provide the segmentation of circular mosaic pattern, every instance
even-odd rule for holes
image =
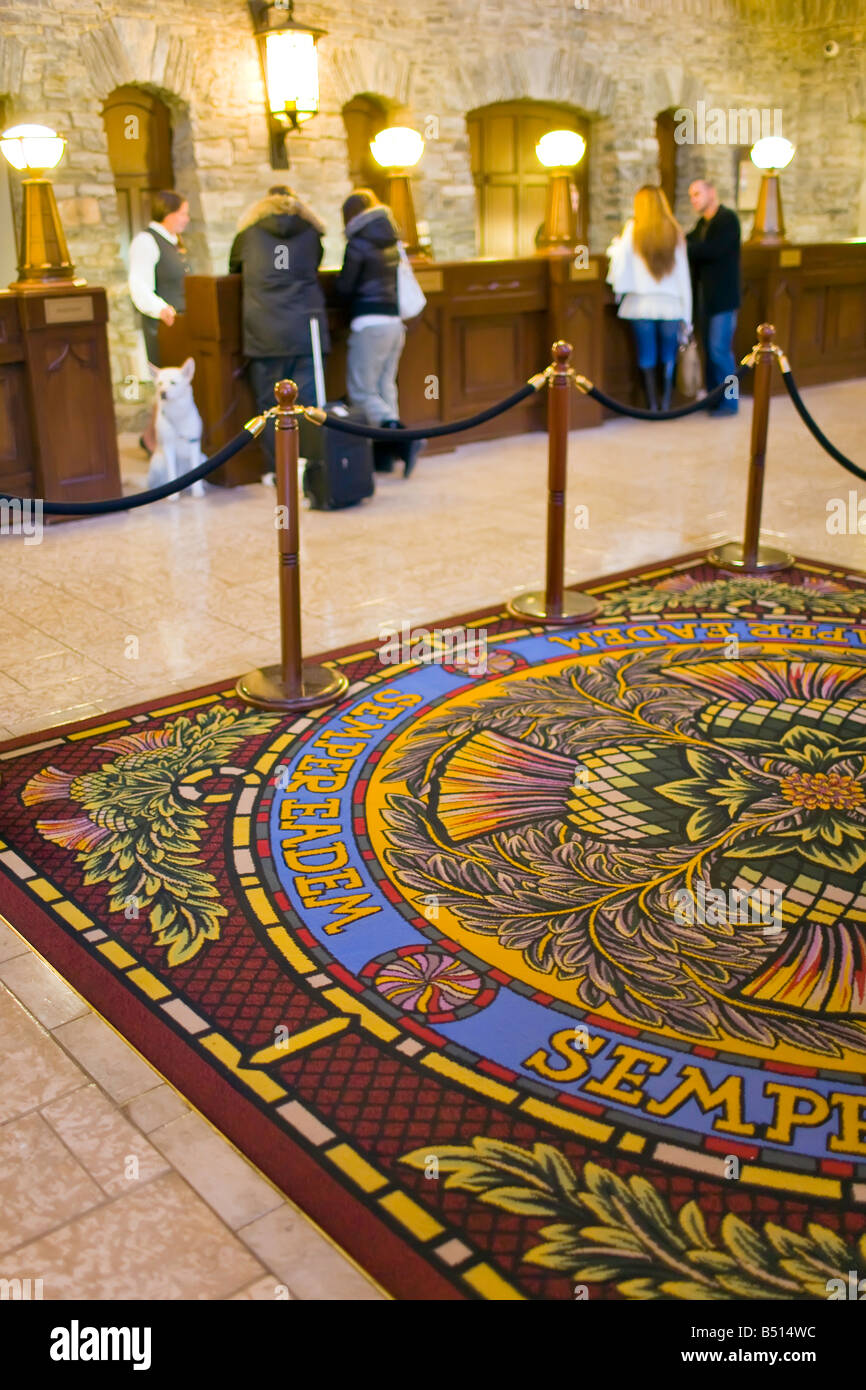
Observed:
[[[490,1003],[497,991],[486,987],[483,978],[453,955],[431,946],[416,945],[404,947],[374,959],[361,972],[361,979],[370,980],[374,989],[386,1000],[405,1012],[431,1023],[443,1023],[467,1017]]]
[[[285,753],[287,784],[267,791],[259,831],[301,948],[341,981],[352,980],[363,1004],[462,1067],[530,1097],[548,1096],[566,1129],[570,1106],[606,1135],[665,1132],[688,1167],[700,1152],[735,1152],[751,1162],[851,1176],[866,1145],[858,1128],[857,1083],[866,1063],[866,946],[866,656],[858,651],[767,642],[756,620],[738,616],[711,625],[676,618],[655,624],[510,635],[507,650],[488,652],[485,674],[433,663],[373,675],[343,706],[306,721]],[[738,656],[720,656],[720,643],[735,634]]]

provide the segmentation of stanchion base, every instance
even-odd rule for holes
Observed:
[[[710,564],[727,569],[743,570],[751,573],[780,570],[791,566],[794,562],[793,555],[777,548],[759,544],[755,561],[747,565],[745,561],[743,544],[739,542],[731,541],[713,549],[706,558]]]
[[[281,666],[275,665],[250,672],[238,679],[235,690],[241,699],[258,708],[288,712],[307,709],[333,702],[345,692],[348,686],[347,677],[324,666],[304,665],[302,669],[302,692],[294,696],[287,695],[283,683]]]
[[[536,623],[551,625],[567,625],[577,622],[589,620],[597,616],[601,611],[599,603],[592,597],[579,591],[566,591],[563,596],[561,610],[555,613],[548,611],[545,591],[536,591],[518,595],[507,603],[507,611],[513,616],[530,620]]]

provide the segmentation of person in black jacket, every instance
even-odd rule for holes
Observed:
[[[285,377],[296,382],[299,404],[316,404],[310,321],[315,318],[318,322],[323,354],[330,346],[324,296],[317,275],[323,253],[322,238],[325,228],[318,218],[286,186],[276,186],[242,215],[229,257],[229,274],[242,274],[243,353],[248,360],[248,373],[258,412],[274,406],[274,384]],[[272,420],[259,439],[274,467],[274,428]],[[264,475],[263,481],[273,482],[273,471]]]
[[[700,219],[686,237],[690,266],[692,271],[696,322],[700,325],[705,350],[707,389],[711,390],[736,372],[733,341],[740,301],[740,222],[735,212],[721,204],[713,184],[702,178],[692,182],[689,188],[690,203]],[[713,412],[720,415],[738,413],[738,396],[732,388]]]
[[[343,265],[336,283],[336,295],[347,304],[351,327],[347,350],[347,391],[350,403],[363,409],[369,424],[379,427],[400,428],[396,374],[405,339],[405,329],[399,313],[397,283],[400,258],[399,234],[390,212],[370,189],[355,189],[342,206],[347,242]],[[376,467],[381,471],[391,471],[391,450],[375,449]],[[414,452],[411,445],[398,452],[404,463],[404,476],[408,476],[414,462]]]

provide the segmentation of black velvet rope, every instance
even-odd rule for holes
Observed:
[[[255,437],[251,431],[244,429],[211,458],[179,477],[157,487],[125,497],[85,502],[53,502],[43,501],[41,505],[42,513],[48,515],[88,516],[130,510],[164,498],[182,490],[211,473],[230,459]],[[34,499],[25,499],[0,492],[0,501],[33,503]]]
[[[866,471],[842,454],[826,437],[811,415],[801,397],[790,370],[783,372],[783,379],[789,395],[801,419],[815,439],[830,456],[849,472],[861,479],[866,479]]]
[[[724,381],[701,399],[667,411],[651,411],[626,405],[611,398],[594,386],[585,393],[609,409],[619,414],[633,418],[654,421],[662,421],[676,419],[703,410],[711,408],[722,399],[728,383]],[[741,364],[736,373],[737,379],[742,378],[747,370],[751,368],[751,363]]]
[[[386,442],[412,442],[465,431],[498,416],[535,393],[536,387],[528,383],[506,399],[471,417],[448,424],[408,429],[386,429],[354,423],[329,414],[320,423],[326,428],[331,428],[341,432]]]

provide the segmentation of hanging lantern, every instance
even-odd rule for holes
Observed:
[[[294,0],[285,0],[281,3],[269,3],[265,0],[250,0],[250,7],[260,54],[266,94],[271,163],[272,168],[289,168],[289,162],[285,142],[287,134],[317,114],[319,109],[318,63],[317,42],[325,32],[297,23],[294,18]]]

